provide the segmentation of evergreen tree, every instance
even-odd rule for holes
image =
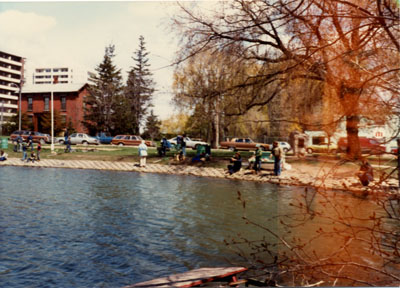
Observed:
[[[153,110],[151,110],[149,115],[147,116],[146,121],[145,131],[142,136],[144,137],[142,138],[149,138],[152,140],[157,139],[155,140],[159,140],[160,138],[160,128],[161,122],[155,114],[154,116]]]
[[[87,106],[84,121],[85,126],[89,129],[90,133],[95,133],[98,131],[107,131],[114,132],[114,130],[119,130],[118,127],[121,123],[113,121],[113,116],[116,99],[119,99],[122,89],[121,80],[122,82],[121,71],[113,63],[115,47],[113,44],[105,48],[105,54],[102,62],[95,69],[97,73],[89,79],[91,83],[88,88],[89,94],[84,102]]]
[[[139,48],[135,52],[132,58],[135,62],[135,66],[129,71],[126,88],[126,97],[129,101],[133,120],[135,124],[134,130],[134,134],[138,134],[142,123],[147,113],[148,108],[153,106],[151,103],[153,93],[155,92],[154,86],[155,84],[152,78],[152,74],[149,69],[150,66],[148,56],[149,52],[146,52],[144,37],[140,35],[139,40]]]

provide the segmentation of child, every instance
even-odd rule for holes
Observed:
[[[27,160],[27,162],[32,161],[32,163],[34,163],[36,159],[36,157],[35,152],[32,151],[30,156]]]

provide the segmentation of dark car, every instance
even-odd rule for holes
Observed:
[[[48,143],[52,140],[51,139],[48,134],[44,134],[40,132],[35,131],[23,130],[16,130],[18,131],[14,131],[11,135],[10,138],[13,142],[19,136],[21,136],[25,142],[31,133],[32,134],[33,142],[35,143],[39,143],[43,144]]]
[[[359,137],[360,146],[361,150],[361,153],[370,154],[381,154],[385,153],[386,149],[386,147],[380,143],[380,142],[373,138],[361,137]],[[337,144],[339,153],[340,152],[346,152],[347,150],[347,138],[345,137],[341,137],[343,138],[340,138]]]
[[[95,137],[95,138],[99,140],[101,144],[110,144],[113,138],[109,132],[98,132]]]

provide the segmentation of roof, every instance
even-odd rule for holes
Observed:
[[[65,84],[38,84],[23,86],[21,93],[23,94],[28,93],[50,93],[51,91],[56,92],[75,92],[80,91],[83,87],[87,85],[87,83],[69,83]]]

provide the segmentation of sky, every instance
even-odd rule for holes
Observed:
[[[103,60],[105,49],[109,44],[115,45],[115,51],[114,64],[121,70],[124,80],[131,67],[135,64],[132,58],[139,45],[139,36],[143,34],[146,45],[150,66],[157,89],[153,99],[154,112],[162,120],[177,112],[171,104],[171,90],[173,70],[172,63],[178,48],[178,40],[168,24],[171,16],[178,11],[175,2],[157,1],[151,1],[141,2],[135,1],[113,2],[109,1],[97,2],[92,1],[88,2],[71,1],[65,2],[6,2],[0,1],[0,50],[26,58],[26,64],[25,69],[27,82],[31,82],[31,74],[34,68],[63,66],[74,67],[87,71],[94,71],[96,66]]]

